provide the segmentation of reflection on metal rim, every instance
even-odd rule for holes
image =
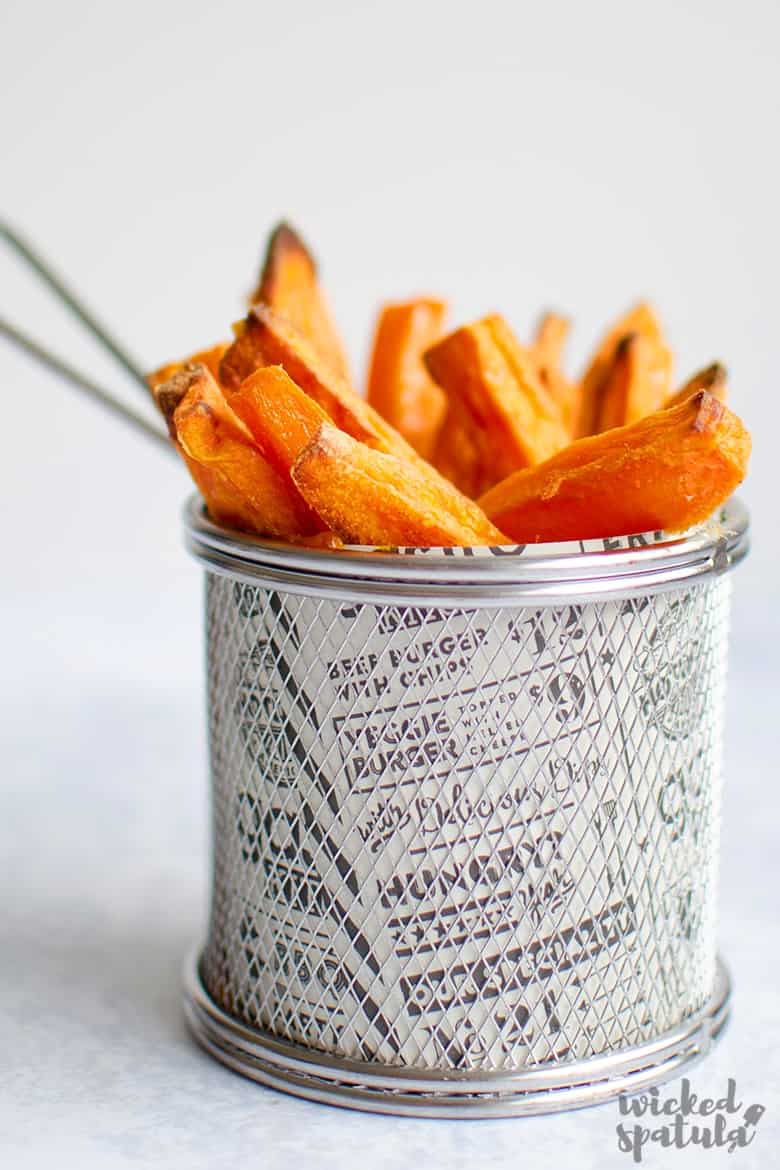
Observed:
[[[584,1060],[535,1066],[515,1072],[427,1072],[351,1061],[301,1048],[241,1023],[221,1010],[210,997],[201,979],[196,955],[187,960],[184,976],[184,1003],[187,1022],[197,1041],[213,1056],[233,1070],[263,1084],[318,1102],[374,1112],[422,1117],[479,1118],[543,1114],[604,1103],[622,1094],[632,1094],[677,1076],[704,1056],[727,1024],[731,983],[726,969],[719,959],[712,996],[700,1011],[673,1030],[647,1043]]]

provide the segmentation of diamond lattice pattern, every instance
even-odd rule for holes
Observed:
[[[210,932],[202,968],[210,992],[226,1010],[282,1039],[342,1057],[422,1069],[508,1070],[614,1051],[652,1038],[701,1008],[714,981],[721,713],[729,586],[725,579],[637,600],[548,608],[444,609],[350,603],[290,595],[207,574],[210,735],[214,798],[214,880]]]

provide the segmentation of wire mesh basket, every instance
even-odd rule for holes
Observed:
[[[194,500],[187,513],[188,545],[205,566],[210,746],[213,793],[213,888],[208,939],[187,972],[185,1003],[193,1033],[218,1059],[257,1080],[317,1100],[384,1112],[463,1117],[542,1112],[594,1103],[659,1082],[704,1053],[725,1022],[730,985],[716,952],[720,760],[730,581],[725,571],[747,551],[747,517],[737,501],[696,533],[487,550],[297,550],[238,536],[211,523]]]

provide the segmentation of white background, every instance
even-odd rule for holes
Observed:
[[[776,992],[772,991],[773,899],[777,671],[778,271],[780,9],[774,2],[536,3],[224,3],[5,3],[0,30],[2,212],[54,261],[147,368],[226,336],[254,277],[266,232],[283,215],[299,226],[316,250],[359,376],[377,301],[423,291],[449,296],[455,321],[499,308],[526,335],[539,309],[554,305],[575,316],[574,370],[609,320],[641,294],[657,304],[679,358],[680,377],[719,357],[731,370],[732,403],[755,433],[753,465],[743,495],[754,513],[754,552],[736,579],[724,858],[724,945],[737,977],[741,1019],[710,1069],[740,1076],[746,1097],[768,1104],[761,1134],[739,1162],[770,1157],[780,1109]],[[591,1165],[619,1164],[611,1108],[555,1121],[483,1128],[382,1123],[288,1102],[213,1069],[184,1040],[176,1006],[177,965],[202,926],[206,857],[199,575],[180,547],[179,509],[189,485],[183,470],[1,343],[5,799],[3,868],[9,887],[0,955],[7,1033],[0,1070],[12,1088],[0,1133],[17,1166],[65,1162],[156,1165],[283,1164],[285,1157],[330,1165],[380,1139],[388,1167],[417,1155],[517,1166],[526,1132],[541,1152]],[[0,261],[1,312],[145,409],[140,396],[14,262]],[[697,1162],[688,1150],[674,1165]]]

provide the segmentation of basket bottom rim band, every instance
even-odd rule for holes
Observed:
[[[558,1064],[538,1065],[516,1071],[446,1073],[436,1070],[422,1071],[348,1060],[280,1040],[259,1029],[246,1026],[220,1008],[212,998],[201,977],[198,952],[193,952],[186,960],[184,971],[184,1010],[189,1029],[200,1046],[228,1068],[266,1086],[321,1103],[370,1112],[408,1116],[459,1119],[538,1115],[599,1104],[646,1089],[678,1076],[705,1055],[724,1030],[730,1011],[731,981],[726,965],[718,958],[713,992],[702,1008],[676,1028],[639,1045],[590,1058]]]

